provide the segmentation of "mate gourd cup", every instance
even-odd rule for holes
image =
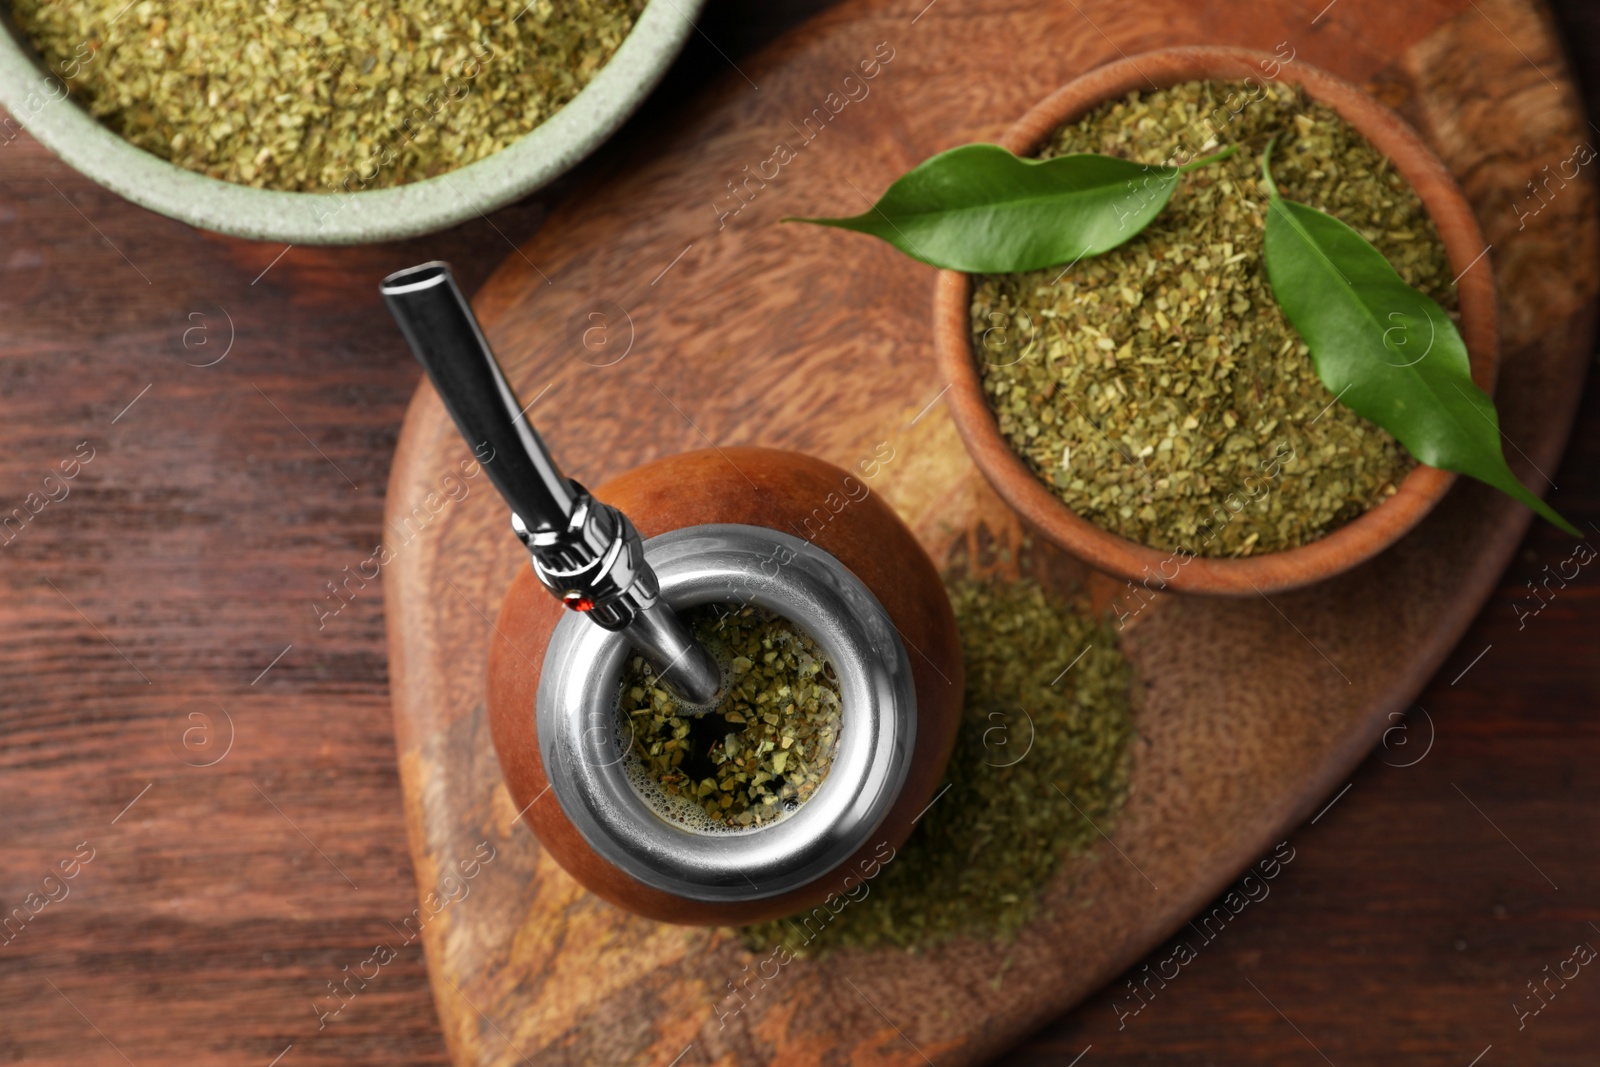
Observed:
[[[971,279],[965,272],[941,271],[935,285],[933,323],[938,362],[952,385],[948,406],[972,459],[1001,497],[1047,538],[1104,572],[1154,588],[1201,594],[1251,595],[1303,586],[1335,575],[1377,555],[1414,527],[1445,495],[1456,475],[1420,463],[1405,476],[1393,496],[1343,526],[1304,546],[1242,558],[1185,557],[1118,536],[1072,511],[1026,465],[1001,434],[985,396],[970,333]],[[998,143],[1020,155],[1031,155],[1051,133],[1100,104],[1135,91],[1199,80],[1279,80],[1302,88],[1308,96],[1331,107],[1390,161],[1416,192],[1437,229],[1458,282],[1460,330],[1467,347],[1474,383],[1492,395],[1497,370],[1498,342],[1495,287],[1483,236],[1469,206],[1443,165],[1409,126],[1360,88],[1298,60],[1235,48],[1193,47],[1152,51],[1109,64],[1074,80],[1040,102],[1005,132]]]
[[[612,735],[624,648],[550,597],[529,568],[520,569],[501,608],[489,657],[487,700],[492,737],[511,796],[544,847],[580,884],[617,906],[659,921],[713,924],[746,923],[792,914],[850,892],[890,860],[934,795],[954,743],[963,692],[961,653],[951,607],[934,564],[889,506],[841,469],[799,454],[750,447],[690,452],[645,465],[598,487],[593,495],[631,517],[661,580],[662,596],[676,609],[719,600],[708,572],[735,565],[750,544],[780,547],[768,578],[783,577],[778,600],[753,601],[782,614],[819,643],[838,672],[843,706],[840,754],[815,794],[791,817],[770,826],[699,835],[655,817],[628,789],[621,763],[628,739]]]

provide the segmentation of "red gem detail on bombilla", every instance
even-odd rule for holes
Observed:
[[[580,612],[590,612],[595,606],[593,600],[576,591],[571,591],[563,594],[562,601],[567,608]]]

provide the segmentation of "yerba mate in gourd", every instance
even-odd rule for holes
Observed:
[[[381,287],[386,302],[461,433],[512,510],[510,525],[528,553],[485,636],[488,645],[487,718],[512,809],[538,836],[545,851],[586,888],[620,907],[660,921],[720,924],[757,921],[828,901],[850,890],[865,859],[898,848],[928,804],[955,741],[963,673],[953,614],[935,568],[910,531],[876,494],[859,495],[814,533],[803,526],[818,506],[859,481],[833,465],[794,453],[734,446],[678,455],[627,472],[591,492],[562,473],[532,425],[447,265],[435,261],[389,276]]]
[[[627,761],[641,795],[660,816],[693,828],[758,827],[797,810],[817,791],[831,768],[842,725],[839,685],[828,657],[811,638],[774,613],[753,607],[710,603],[683,612],[691,631],[723,669],[724,685],[718,701],[708,709],[693,706],[657,683],[654,670],[642,656],[630,657],[619,694],[620,732],[629,739]]]

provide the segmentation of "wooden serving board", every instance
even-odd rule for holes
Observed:
[[[938,562],[1005,568],[1023,533],[973,469],[943,408],[928,335],[933,272],[857,235],[777,226],[784,214],[848,214],[925,156],[966,141],[992,138],[1041,96],[1096,64],[1151,48],[1203,42],[1276,49],[1370,87],[1415,124],[1453,171],[1479,214],[1502,292],[1503,363],[1498,398],[1514,468],[1534,483],[1560,456],[1580,390],[1597,286],[1595,196],[1586,174],[1533,201],[1527,184],[1591,139],[1547,24],[1528,0],[1338,0],[1337,4],[1163,0],[1017,4],[1004,0],[865,0],[843,4],[729,75],[506,261],[475,300],[491,341],[556,454],[588,485],[662,454],[708,445],[755,444],[799,449],[847,467],[893,450],[872,486],[897,508]],[[485,659],[500,598],[525,557],[507,528],[505,508],[480,478],[452,503],[446,478],[469,454],[426,385],[409,410],[388,492],[390,526],[422,504],[432,519],[386,570],[391,678],[411,846],[424,899],[485,841],[497,851],[468,896],[442,909],[423,932],[442,1025],[457,1064],[972,1063],[993,1055],[1102,984],[1168,935],[1316,809],[1441,663],[1503,569],[1529,518],[1502,496],[1466,483],[1396,549],[1336,581],[1269,600],[1160,599],[1139,614],[1124,640],[1139,675],[1132,795],[1100,848],[1064,866],[1034,923],[1009,945],[957,941],[918,955],[887,950],[790,963],[744,1011],[720,1023],[715,1007],[753,959],[730,931],[663,926],[631,917],[579,890],[518,823],[489,742],[483,702]],[[1035,551],[1033,571],[1060,587],[1115,592],[1074,562]],[[875,57],[879,73],[865,84],[844,79]],[[830,118],[803,146],[813,108]],[[730,187],[765,168],[740,199]],[[773,177],[776,145],[793,149]]]

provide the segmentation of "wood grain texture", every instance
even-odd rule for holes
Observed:
[[[420,374],[375,294],[384,273],[437,255],[453,260],[469,290],[572,192],[644,161],[682,123],[689,91],[775,33],[826,0],[713,1],[687,56],[645,115],[570,183],[447,235],[384,248],[305,251],[207,238],[120,201],[75,175],[24,135],[0,148],[0,485],[8,512],[86,438],[97,457],[0,555],[0,904],[9,912],[81,840],[98,850],[63,902],[49,905],[0,951],[0,1062],[58,1065],[269,1064],[393,1065],[448,1062],[421,951],[393,929],[417,908],[390,717],[381,585],[372,583],[319,631],[309,605],[384,538],[382,490],[401,420]],[[1379,748],[1331,810],[1294,834],[1299,855],[1262,906],[1254,906],[1148,1009],[1120,1031],[1111,1004],[1128,999],[1120,978],[1002,1060],[1022,1064],[1322,1064],[1302,1032],[1336,1063],[1465,1065],[1492,1043],[1481,1065],[1592,1063],[1594,990],[1583,979],[1519,1032],[1509,999],[1600,919],[1593,841],[1600,839],[1597,577],[1591,567],[1521,629],[1515,607],[1534,603],[1525,585],[1570,556],[1568,540],[1536,525],[1465,637],[1418,700],[1408,734],[1430,754],[1412,769],[1408,749]],[[1413,57],[1386,70],[1385,18],[1341,0],[1308,36],[1344,53],[1439,144],[1448,139],[1462,184],[1515,234],[1516,191],[1570,153],[1569,89],[1553,27],[1531,10],[1482,3]],[[1595,264],[1566,250],[1587,209],[1564,194],[1544,210],[1562,222],[1495,249],[1497,273],[1523,296],[1505,307],[1509,334],[1558,347],[1564,305],[1546,296],[1541,276],[1588,272]],[[1553,503],[1576,520],[1600,520],[1600,390],[1589,388],[1570,454],[1551,475]],[[1209,21],[1242,43],[1275,45],[1325,5],[1310,3],[1295,22],[1252,5],[1196,7],[1178,26],[1197,42]],[[401,955],[320,1032],[311,1004],[385,938]],[[230,754],[208,769],[182,763],[213,759],[182,713],[194,704],[231,711],[236,732]],[[1600,22],[1588,5],[1557,3],[1582,71],[1600,71]],[[220,304],[235,321],[238,345],[212,369],[182,340],[200,311],[215,344]],[[1114,43],[1130,51],[1156,39],[1129,13],[1082,5]],[[522,875],[496,858],[473,881],[474,891],[520,900]],[[642,987],[607,1023],[624,1028],[659,1003]],[[1041,46],[1013,32],[1004,39],[1019,52]],[[152,679],[146,687],[102,633]],[[963,5],[939,0],[923,24]],[[1085,21],[1068,36],[1105,40]],[[582,939],[592,926],[542,935]],[[1563,412],[1524,409],[1523,423]],[[254,381],[306,437],[250,386]],[[349,888],[318,848],[361,888]],[[674,448],[704,443],[689,430]],[[1504,151],[1504,128],[1524,147]]]
[[[1304,60],[1374,87],[1414,122],[1462,183],[1506,276],[1500,409],[1527,476],[1558,457],[1579,391],[1596,287],[1593,186],[1580,178],[1537,217],[1507,212],[1527,174],[1584,137],[1574,95],[1553,59],[1527,77],[1518,66],[1551,46],[1535,14],[1515,2],[1405,6],[1343,2],[1322,29],[1288,5],[944,6],[918,18],[918,5],[869,0],[844,5],[748,63],[663,132],[637,165],[572,203],[487,284],[476,303],[497,351],[560,455],[589,483],[651,458],[707,443],[789,446],[847,466],[885,440],[898,456],[873,487],[898,509],[936,560],[1015,558],[1022,531],[973,470],[941,406],[928,348],[928,272],[848,234],[783,231],[781,215],[837,213],[935,150],[992,136],[1052,88],[1120,51],[1210,41],[1265,48],[1290,39]],[[421,887],[488,826],[506,835],[501,860],[519,883],[462,900],[425,932],[445,1034],[458,1063],[650,1063],[971,1063],[995,1055],[1158,945],[1300,821],[1315,815],[1448,655],[1510,556],[1528,516],[1488,490],[1464,484],[1394,550],[1331,583],[1265,601],[1161,600],[1140,612],[1125,645],[1141,677],[1133,794],[1102,848],[1064,868],[1036,921],[1009,945],[957,941],[922,954],[850,953],[791,964],[737,1014],[725,988],[758,962],[729,933],[678,930],[630,917],[583,893],[532,841],[509,836],[517,806],[483,770],[488,746],[481,695],[489,618],[522,560],[496,502],[478,494],[446,512],[426,546],[387,572],[397,735]],[[436,400],[424,389],[410,414],[391,482],[391,508],[404,510],[465,452]],[[818,106],[839,113],[775,175],[760,168]],[[863,100],[828,103],[845,74],[878,50],[883,66]],[[615,331],[604,353],[582,341],[598,310]],[[1053,580],[1107,594],[1093,577],[1056,562]],[[1452,1058],[1460,1049],[1432,1036],[1411,1051]],[[1500,104],[1540,117],[1517,125],[1499,121]],[[1142,1002],[1124,990],[1121,1023]]]

